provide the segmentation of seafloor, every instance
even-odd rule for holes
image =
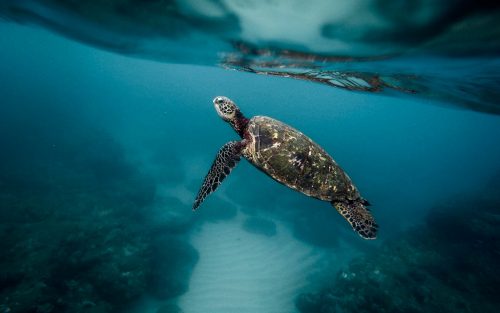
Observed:
[[[73,139],[60,148],[66,153],[42,156],[53,162],[18,166],[11,160],[10,168],[2,168],[0,224],[2,258],[0,262],[0,312],[123,312],[129,310],[146,296],[162,304],[157,313],[181,312],[175,303],[188,289],[188,282],[196,286],[196,280],[205,280],[207,276],[191,276],[202,252],[210,257],[200,267],[209,269],[226,257],[221,251],[233,254],[233,272],[241,272],[246,269],[236,265],[256,263],[261,268],[254,272],[264,271],[272,262],[272,253],[278,248],[271,245],[265,248],[265,238],[284,236],[280,245],[293,241],[292,236],[313,247],[337,247],[334,233],[321,232],[321,221],[305,220],[292,211],[284,219],[293,224],[291,235],[270,220],[238,211],[229,200],[219,199],[214,203],[226,209],[211,210],[209,205],[198,215],[193,215],[188,205],[173,197],[155,193],[154,186],[155,179],[140,172],[126,160],[119,145],[103,133],[81,136],[73,132]],[[497,312],[500,304],[497,291],[500,280],[498,265],[500,252],[499,175],[483,188],[481,193],[461,195],[438,204],[430,210],[425,222],[352,260],[326,283],[296,298],[296,306],[302,313],[359,312]],[[268,263],[252,260],[238,260],[232,252],[252,244],[247,237],[239,237],[240,243],[221,247],[219,238],[232,235],[231,226],[243,229],[254,238],[262,238],[261,244],[254,245],[265,250],[258,253]],[[203,239],[213,232],[215,241],[203,240],[206,250],[196,251],[186,238],[200,233],[202,224],[219,223],[232,219],[238,223],[223,224],[217,228],[204,227]],[[181,169],[169,167],[160,171],[171,179],[167,184],[174,187],[185,179]],[[307,253],[296,255],[291,251],[302,251],[294,244],[286,257],[313,263],[314,256]],[[203,286],[199,289],[190,290],[192,299],[210,294]],[[252,201],[252,197],[244,192],[235,195],[241,203]],[[27,147],[17,143],[10,147],[20,153]],[[212,290],[215,296],[235,287],[228,281],[228,290]],[[193,304],[190,299],[180,299],[185,308]],[[195,192],[197,184],[191,184],[189,191]],[[88,147],[85,151],[76,148],[83,144]],[[266,277],[277,281],[286,277]],[[302,272],[312,270],[305,264]],[[26,161],[19,157],[17,165]]]
[[[498,173],[496,178],[478,194],[461,195],[433,208],[422,225],[405,232],[397,239],[387,240],[378,250],[351,261],[346,268],[338,272],[334,280],[318,292],[303,294],[297,298],[297,306],[302,313],[361,312],[489,312],[498,312],[500,305],[498,294],[498,286],[500,282],[499,262],[500,258],[500,196],[498,192],[500,185],[500,177]]]

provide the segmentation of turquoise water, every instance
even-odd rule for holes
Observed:
[[[465,57],[422,55],[351,65],[364,73],[398,69],[400,73],[435,72],[433,89],[413,93],[387,88],[383,91],[334,88],[329,84],[282,78],[266,69],[268,75],[222,69],[207,55],[223,46],[206,47],[207,54],[192,56],[187,51],[180,62],[139,49],[123,51],[98,43],[89,34],[106,36],[109,26],[105,23],[82,38],[68,15],[48,15],[51,1],[18,1],[19,5],[33,9],[39,16],[15,9],[0,25],[0,70],[2,74],[0,114],[0,312],[270,312],[497,312],[500,306],[496,296],[500,275],[499,262],[500,180],[500,125],[497,90],[492,87],[498,76],[496,55],[477,50],[471,40]],[[328,203],[309,198],[271,180],[244,159],[196,213],[191,210],[195,195],[220,146],[239,137],[216,113],[211,100],[220,94],[234,99],[246,116],[267,115],[294,126],[318,142],[346,171],[364,196],[372,203],[371,210],[380,226],[377,241],[362,240]],[[394,38],[383,53],[395,53],[394,49],[408,49]],[[49,28],[19,24],[12,21],[40,24]],[[287,63],[280,56],[270,55],[273,61]],[[470,85],[467,77],[483,77]],[[327,74],[334,62],[319,70]],[[351,55],[362,51],[351,44]],[[3,11],[11,1],[5,1],[0,7]],[[430,81],[417,79],[421,87]],[[344,74],[353,70],[343,64]],[[144,32],[133,35],[147,37]]]

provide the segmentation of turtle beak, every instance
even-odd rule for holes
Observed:
[[[213,104],[216,111],[219,117],[222,117],[220,118],[224,119],[224,117],[220,110],[219,105],[217,103],[218,98],[217,97],[213,100]]]
[[[218,96],[214,98],[213,101],[214,105],[217,105],[217,102],[222,100],[223,103],[224,101],[223,102],[224,98],[225,97],[219,96]]]
[[[213,105],[216,111],[219,113],[219,107],[216,101],[217,98],[213,100]]]

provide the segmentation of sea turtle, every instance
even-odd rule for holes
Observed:
[[[214,98],[213,103],[218,114],[224,121],[228,122],[241,138],[241,141],[231,141],[225,144],[219,151],[198,193],[192,209],[197,209],[207,196],[215,190],[236,165],[242,156],[259,169],[277,181],[297,191],[318,199],[330,202],[360,236],[366,239],[375,239],[378,227],[367,207],[369,204],[367,200],[363,199],[349,177],[339,166],[327,152],[305,135],[297,130],[277,120],[264,116],[256,116],[247,120],[233,101],[226,97],[220,96]]]

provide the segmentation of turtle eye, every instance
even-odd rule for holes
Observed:
[[[219,104],[222,104],[224,102],[222,98],[219,98],[215,101]]]

